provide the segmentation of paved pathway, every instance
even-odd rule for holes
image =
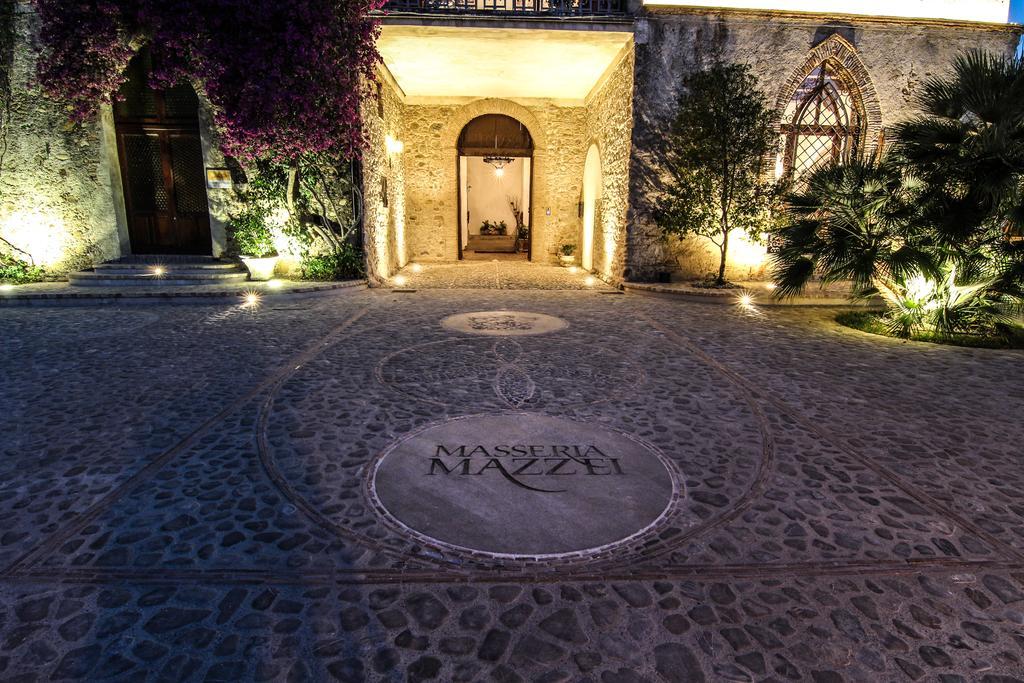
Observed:
[[[1020,465],[1024,408],[1021,353],[901,343],[839,328],[824,309],[751,309],[632,294],[606,296],[596,291],[417,290],[411,293],[359,289],[251,308],[232,305],[0,309],[4,364],[0,387],[0,681],[66,680],[709,681],[1024,681],[1024,470]],[[627,544],[546,559],[473,553],[406,532],[376,508],[368,478],[379,453],[419,429],[471,414],[542,414],[626,434],[661,454],[678,475],[682,493],[657,524]],[[453,314],[509,310],[547,314],[569,324],[548,334],[496,337],[454,331],[440,322]],[[516,320],[492,316],[480,324],[515,329]]]
[[[577,267],[567,268],[534,262],[494,259],[490,260],[469,260],[458,262],[435,262],[419,264],[410,264],[387,282],[391,287],[425,289],[497,289],[590,290],[611,290],[603,281]]]

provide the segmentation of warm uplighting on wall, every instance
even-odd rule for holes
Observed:
[[[423,272],[424,268],[421,264],[417,263],[413,263],[411,267],[412,272],[417,274]]]
[[[611,276],[612,272],[613,264],[617,248],[615,237],[614,229],[609,229],[607,225],[603,231],[604,235],[603,267],[602,272],[607,276]]]
[[[767,249],[764,245],[753,242],[744,231],[738,229],[731,232],[728,256],[728,263],[729,267],[746,271],[739,274],[738,277],[759,277],[766,263]]]
[[[408,278],[403,275],[396,275],[393,279],[394,284],[399,287],[403,287],[408,284]]]
[[[585,278],[584,283],[587,287],[592,287],[596,284],[596,280],[593,276],[589,276]]]
[[[404,153],[404,143],[400,140],[395,138],[390,135],[386,135],[385,140],[385,147],[388,154],[393,155]]]
[[[31,255],[34,265],[46,267],[56,265],[64,259],[71,240],[67,227],[62,218],[37,210],[16,210],[4,217],[0,226],[0,236],[15,246]]]

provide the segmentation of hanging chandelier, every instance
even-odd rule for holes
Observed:
[[[515,160],[511,157],[505,156],[488,156],[484,158],[484,162],[492,165],[499,170],[504,168],[508,164],[512,163]]]
[[[495,169],[495,177],[502,178],[504,174],[504,169],[506,165],[511,163],[515,160],[511,157],[505,156],[488,156],[484,158],[484,162],[492,165]]]

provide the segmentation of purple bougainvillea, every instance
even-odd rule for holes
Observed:
[[[80,121],[95,116],[98,106],[116,96],[130,58],[143,46],[150,46],[156,66],[152,82],[160,88],[186,77],[201,86],[213,105],[224,152],[243,161],[264,158],[286,161],[307,153],[329,152],[351,157],[364,146],[360,122],[360,102],[375,77],[377,24],[367,13],[381,6],[384,0],[34,0],[40,19],[39,47],[42,53],[37,77],[47,93],[70,104],[73,118]]]

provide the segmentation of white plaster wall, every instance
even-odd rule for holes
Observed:
[[[523,176],[527,169],[523,163],[524,157],[517,158],[510,164],[506,166],[504,175],[500,178],[496,176],[494,167],[484,162],[483,157],[466,157],[466,180],[465,185],[469,216],[468,231],[470,235],[479,235],[481,223],[485,220],[494,222],[505,221],[510,235],[515,232],[515,219],[508,202],[509,196],[521,201],[523,186]]]

